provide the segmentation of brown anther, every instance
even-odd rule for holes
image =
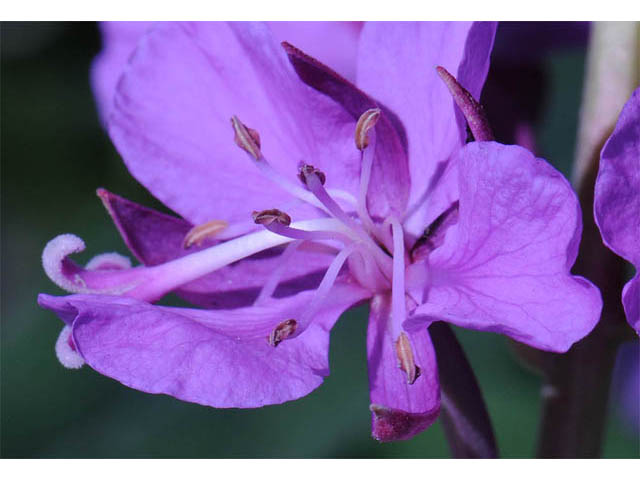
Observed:
[[[291,217],[287,214],[277,209],[267,209],[269,210],[259,211],[261,212],[255,211],[251,214],[256,224],[265,225],[269,225],[275,222],[286,226],[290,225],[291,221]]]
[[[311,175],[316,175],[320,181],[323,186],[326,180],[326,176],[323,172],[316,168],[311,165],[305,164],[299,168],[298,178],[302,181],[303,184],[307,185],[307,177]]]
[[[357,148],[362,151],[369,145],[369,137],[368,133],[375,125],[379,119],[380,115],[380,109],[374,108],[366,111],[360,116],[356,125],[355,134],[355,143]]]
[[[188,248],[195,244],[196,245],[201,245],[204,240],[216,236],[221,231],[228,227],[228,223],[223,220],[214,220],[198,225],[189,230],[185,236],[183,242],[183,248]]]
[[[267,338],[269,345],[276,347],[280,343],[295,333],[297,327],[297,323],[295,319],[289,319],[282,322],[276,326]]]
[[[410,342],[406,333],[402,332],[399,336],[395,343],[396,352],[398,360],[398,367],[407,374],[407,384],[413,384],[420,375],[420,368],[415,363],[414,357]]]
[[[262,158],[260,137],[257,131],[250,128],[242,123],[236,116],[232,116],[231,121],[234,132],[234,140],[237,145],[248,153],[258,161]]]

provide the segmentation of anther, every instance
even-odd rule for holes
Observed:
[[[228,223],[223,220],[214,220],[198,225],[187,232],[183,241],[183,248],[188,248],[195,244],[200,246],[204,240],[215,236],[220,232],[228,227]]]
[[[399,336],[395,343],[396,353],[398,360],[398,367],[405,372],[407,376],[407,384],[413,384],[420,375],[420,368],[415,363],[413,353],[409,339],[405,332],[402,332]]]
[[[276,326],[267,338],[269,345],[276,347],[280,343],[295,333],[297,327],[297,323],[295,319],[289,319],[282,322]]]
[[[380,116],[380,109],[374,108],[366,111],[360,116],[356,125],[355,134],[355,143],[357,148],[362,151],[369,145],[369,137],[368,133],[375,125],[378,121]]]
[[[262,160],[262,154],[260,149],[261,145],[259,135],[257,131],[250,128],[245,125],[234,115],[231,119],[232,126],[235,134],[234,140],[237,145],[251,155],[255,160]]]
[[[259,212],[255,210],[252,214],[254,221],[257,224],[268,226],[276,222],[279,224],[287,226],[291,224],[291,217],[287,214],[277,209],[269,209]]]
[[[323,172],[316,168],[311,165],[306,164],[301,166],[299,170],[298,177],[302,182],[303,184],[307,185],[307,177],[312,175],[316,175],[323,186],[326,180],[326,176]]]

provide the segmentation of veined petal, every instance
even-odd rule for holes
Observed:
[[[330,65],[348,79],[355,80],[358,37],[362,28],[362,22],[268,22],[275,37],[299,46],[326,64]],[[91,67],[91,83],[101,119],[106,124],[118,81],[125,68],[127,61],[134,51],[139,40],[156,22],[124,21],[109,21],[99,23],[102,40],[102,50],[95,58]]]
[[[424,303],[415,310],[414,315],[447,321],[463,327],[507,334],[517,340],[541,349],[563,352],[591,331],[599,319],[602,303],[598,289],[583,278],[570,275],[569,271],[576,257],[581,231],[581,217],[577,198],[565,178],[542,159],[537,159],[524,148],[488,142],[472,142],[465,147],[458,155],[460,188],[459,223],[449,228],[443,245],[431,253],[429,260],[430,286]],[[420,319],[408,323],[421,325]]]
[[[368,363],[372,417],[372,436],[381,441],[406,440],[421,432],[435,421],[439,413],[440,403],[440,395],[436,362],[434,350],[426,327],[408,334],[412,346],[415,363],[421,372],[412,384],[407,383],[407,374],[400,368],[391,321],[391,295],[377,295],[372,299],[367,338]]]
[[[313,164],[326,174],[328,187],[357,193],[359,157],[353,146],[354,119],[333,101],[301,83],[266,26],[259,23],[170,23],[157,26],[141,40],[118,85],[109,126],[110,135],[132,174],[165,204],[196,225],[214,218],[233,223],[246,221],[253,210],[276,208],[286,211],[296,220],[318,215],[316,209],[293,199],[287,192],[261,175],[255,165],[235,143],[229,121],[235,115],[261,135],[261,152],[281,175],[296,183],[297,166],[302,161]]]
[[[183,219],[162,213],[135,203],[104,190],[99,190],[99,194],[125,243],[136,257],[147,266],[158,265],[202,250],[218,243],[215,239],[206,240],[199,246],[194,245],[188,249],[183,248],[183,240],[193,225]],[[257,297],[261,288],[280,264],[283,248],[277,247],[254,255],[183,285],[174,292],[181,297],[197,305],[209,308],[232,308],[250,305]],[[275,296],[285,296],[317,287],[322,275],[335,255],[335,251],[322,246],[303,245],[288,261],[280,281],[280,285],[275,292]]]
[[[268,335],[275,325],[300,313],[312,295],[308,292],[260,306],[226,311],[199,310],[156,306],[130,298],[92,295],[74,295],[66,297],[39,296],[40,305],[53,311],[73,327],[73,340],[78,352],[92,368],[133,388],[150,393],[164,393],[183,400],[221,408],[230,407],[248,408],[285,402],[304,396],[320,385],[329,372],[328,355],[330,329],[343,311],[366,297],[367,293],[360,288],[347,285],[337,285],[332,295],[317,314],[312,324],[300,336],[281,342],[276,348],[268,344]]]
[[[622,110],[614,131],[602,150],[595,188],[594,214],[604,242],[612,251],[633,263],[636,269],[640,268],[640,87],[633,94]],[[624,288],[623,301],[628,321],[636,331],[640,333],[640,298],[638,294],[638,275]]]
[[[496,25],[491,23],[443,22],[370,22],[365,25],[361,34],[357,78],[358,85],[397,114],[405,126],[409,148],[409,165],[411,176],[411,191],[409,201],[409,209],[418,202],[423,202],[425,193],[430,189],[435,172],[445,169],[443,163],[465,143],[466,131],[463,117],[456,109],[452,97],[435,70],[436,66],[444,66],[475,98],[479,97],[487,73]],[[423,229],[428,221],[416,221]],[[419,235],[415,227],[411,233]]]

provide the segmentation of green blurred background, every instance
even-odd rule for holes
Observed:
[[[171,457],[295,457],[316,458],[333,457],[434,458],[450,456],[439,422],[411,441],[383,445],[371,439],[365,346],[366,308],[344,315],[332,333],[330,360],[332,372],[321,387],[305,398],[282,405],[250,410],[218,410],[132,390],[85,367],[77,371],[65,370],[55,358],[54,345],[62,324],[53,314],[37,307],[36,296],[39,292],[62,294],[45,276],[39,259],[45,243],[60,233],[73,232],[85,240],[88,250],[77,257],[82,262],[105,250],[128,253],[94,192],[100,186],[144,204],[162,208],[148,192],[130,177],[98,121],[88,80],[89,64],[101,46],[97,25],[86,23],[4,23],[1,28],[2,293],[1,368],[1,457]],[[493,421],[503,457],[530,457],[534,454],[540,404],[539,395],[540,379],[517,362],[506,339],[497,335],[457,330],[477,374]],[[540,106],[540,121],[536,128],[539,153],[568,174],[573,151],[585,56],[584,46],[553,50],[539,62],[546,77],[546,94]],[[613,394],[604,448],[604,457],[639,457],[638,431],[621,420],[618,398]]]

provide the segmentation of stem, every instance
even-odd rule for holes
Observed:
[[[586,277],[600,288],[603,298],[603,309],[600,321],[592,332],[563,355],[547,354],[540,359],[546,375],[542,391],[542,415],[537,454],[539,458],[590,458],[600,456],[607,411],[607,403],[615,359],[619,345],[633,333],[627,324],[621,302],[621,293],[624,280],[624,261],[604,246],[593,217],[594,186],[597,174],[601,148],[613,129],[622,106],[630,95],[638,79],[638,25],[631,22],[596,22],[592,28],[586,77],[581,110],[573,181],[579,194],[583,218],[583,235],[579,253],[573,273]]]
[[[624,261],[604,247],[593,217],[593,192],[598,166],[598,157],[600,149],[596,149],[591,171],[584,177],[579,194],[582,206],[584,230],[580,251],[573,273],[584,276],[600,287],[604,302],[601,320],[591,334],[576,344],[564,355],[546,353],[546,376],[542,391],[542,418],[538,444],[537,456],[543,458],[593,458],[601,455],[602,443],[612,371],[618,347],[632,332],[626,321],[620,297],[624,279]]]

